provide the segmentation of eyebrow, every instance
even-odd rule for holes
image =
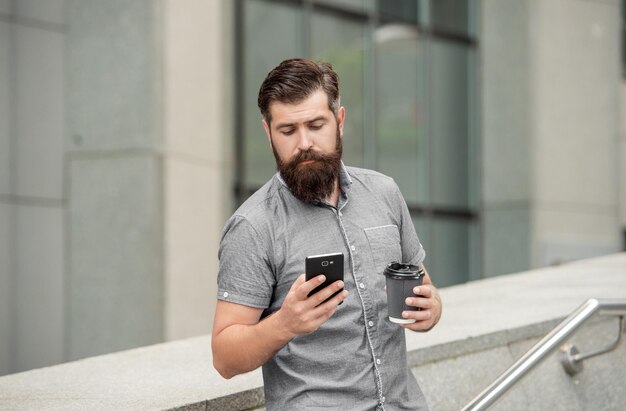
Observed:
[[[303,123],[313,123],[319,121],[327,121],[327,116],[321,115],[309,120],[308,120]],[[292,127],[297,123],[280,123],[276,125],[276,129],[278,130],[284,128]]]

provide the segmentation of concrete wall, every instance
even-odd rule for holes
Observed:
[[[587,410],[615,410],[620,408],[626,400],[626,394],[620,389],[626,376],[622,368],[614,365],[626,362],[626,345],[622,344],[618,350],[583,362],[583,371],[570,377],[561,365],[562,352],[558,350],[551,353],[493,405],[489,410],[522,411],[533,409],[582,411]],[[514,339],[513,332],[505,344],[487,345],[485,349],[420,364],[412,369],[433,410],[460,410],[474,398],[555,326],[558,322],[548,322],[532,327],[515,330],[518,334]],[[609,345],[618,335],[618,323],[615,318],[609,319],[604,318],[584,325],[570,341],[582,352],[589,352]]]
[[[0,374],[58,363],[63,360],[65,323],[64,314],[65,283],[64,278],[65,252],[63,214],[65,200],[63,172],[63,165],[66,104],[65,99],[65,60],[66,30],[63,1],[5,1],[0,2],[0,298]]]
[[[68,357],[72,359],[163,341],[163,186],[163,161],[160,151],[163,143],[162,108],[162,51],[158,43],[161,30],[161,12],[152,1],[120,2],[80,1],[68,1],[68,80],[69,132],[67,136],[68,219],[69,252],[68,271]]]
[[[166,255],[165,260],[165,340],[178,339],[210,332],[215,306],[217,262],[217,253],[222,225],[231,208],[226,208],[231,195],[229,176],[232,172],[232,160],[229,155],[230,140],[226,115],[230,115],[227,104],[228,82],[225,34],[230,20],[224,18],[229,6],[223,2],[198,0],[170,0],[163,3],[164,21],[164,153],[165,199],[164,210]]]
[[[534,80],[531,106],[535,112],[532,130],[534,199],[532,253],[533,266],[543,266],[561,261],[610,253],[621,249],[618,215],[619,110],[621,77],[620,62],[620,1],[586,1],[554,0],[550,1],[535,1],[531,18],[531,40],[535,55],[532,70]]]
[[[545,1],[483,0],[482,5],[481,49],[483,68],[482,80],[483,140],[483,229],[484,271],[487,276],[505,273],[513,269],[539,267],[620,250],[622,246],[619,217],[619,168],[620,72],[619,67],[620,1],[557,0]]]
[[[529,65],[533,54],[528,33],[531,2],[514,0],[483,0],[481,4],[481,14],[480,49],[482,66],[481,75],[482,145],[482,230],[483,274],[487,276],[523,270],[530,267],[532,190],[530,126],[533,120],[531,102],[532,91]]]
[[[97,1],[93,0],[1,0],[0,5],[0,374],[12,373],[92,355],[207,333],[213,316],[218,243],[230,190],[228,173],[232,160],[228,157],[224,105],[224,39],[226,6],[221,2],[182,0]]]
[[[621,88],[622,92],[620,108],[621,117],[620,126],[620,151],[619,149],[620,157],[620,173],[618,182],[620,199],[619,202],[621,206],[620,213],[620,219],[622,230],[623,240],[623,247],[626,251],[626,78],[622,83]]]
[[[210,296],[214,295],[213,276],[217,266],[216,251],[224,215],[221,199],[224,191],[223,118],[222,60],[216,57],[222,54],[222,3],[196,0],[115,2],[85,1],[69,2],[70,119],[71,129],[68,178],[71,182],[69,203],[71,296],[70,307],[70,359],[209,332],[214,305]]]

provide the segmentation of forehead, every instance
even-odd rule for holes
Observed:
[[[329,108],[327,95],[321,88],[304,99],[296,103],[286,103],[275,101],[270,104],[269,110],[273,124],[303,122],[321,115],[326,115],[330,116],[333,114]]]

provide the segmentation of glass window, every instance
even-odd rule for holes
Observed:
[[[468,49],[466,45],[440,40],[433,40],[431,50],[431,73],[429,85],[431,89],[431,106],[430,111],[432,151],[432,201],[433,205],[457,208],[469,208],[469,164],[468,129],[469,125],[468,116]]]
[[[431,219],[427,217],[423,216],[412,216],[412,220],[419,240],[423,246],[426,252],[426,258],[424,262],[426,266],[428,271],[431,272],[433,268],[432,268],[430,252],[431,252]]]
[[[331,62],[340,79],[341,104],[346,107],[346,121],[344,125],[344,160],[347,165],[356,166],[362,166],[364,153],[364,25],[358,21],[342,19],[334,14],[315,12],[312,21],[312,31],[311,52],[313,59]]]
[[[303,43],[301,29],[303,22],[302,12],[300,8],[280,3],[274,3],[259,1],[247,1],[244,13],[243,41],[245,46],[243,59],[244,89],[244,101],[240,103],[244,110],[245,115],[244,134],[244,177],[247,188],[260,187],[276,172],[276,164],[269,143],[262,126],[260,113],[257,104],[258,91],[262,82],[270,70],[276,66],[279,62],[287,58],[302,56]]]
[[[241,6],[237,27],[242,33],[240,44],[244,49],[237,54],[241,77],[237,79],[240,112],[236,120],[242,131],[236,138],[245,155],[237,159],[241,172],[236,187],[245,189],[240,201],[267,181],[275,171],[275,162],[262,127],[256,101],[259,86],[269,70],[285,58],[301,56],[330,62],[340,76],[342,104],[346,107],[346,122],[344,130],[344,160],[348,165],[371,167],[395,178],[409,206],[417,233],[427,252],[426,262],[437,286],[445,286],[477,278],[480,270],[480,239],[476,208],[476,161],[479,154],[470,142],[477,113],[473,103],[475,97],[476,45],[474,39],[476,0],[280,0],[240,0]]]
[[[334,7],[344,7],[351,10],[360,11],[369,11],[374,10],[375,6],[375,0],[325,0],[319,1],[315,2],[321,4],[326,4],[330,5]]]
[[[379,11],[382,20],[417,24],[419,15],[418,0],[378,0]]]
[[[446,32],[451,32],[461,34],[468,34],[470,29],[469,24],[469,0],[431,0],[431,7],[432,23],[435,30]]]
[[[428,249],[430,256],[430,262],[429,271],[432,275],[433,281],[437,287],[444,287],[468,281],[471,276],[471,267],[469,259],[470,227],[471,223],[467,221],[452,219],[442,219],[437,217],[432,219],[432,233],[429,239]]]
[[[376,169],[394,178],[408,203],[428,202],[428,151],[424,121],[426,106],[424,76],[424,51],[419,49],[417,30],[411,26],[395,24],[389,24],[378,27],[374,34],[374,42],[376,49],[376,114],[377,118],[376,127]]]

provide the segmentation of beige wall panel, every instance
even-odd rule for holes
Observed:
[[[620,88],[622,92],[620,104],[621,124],[620,131],[620,160],[619,158],[620,172],[618,183],[619,191],[620,195],[619,199],[620,209],[620,221],[623,231],[625,231],[623,240],[624,242],[623,247],[626,248],[626,82],[623,82]]]
[[[158,35],[161,28],[160,2],[149,0],[117,1],[85,0],[67,0],[68,21],[67,34],[67,76],[70,83],[68,87],[69,133],[68,149],[77,151],[141,149],[151,149],[162,144],[161,81],[161,40]]]
[[[12,301],[13,303],[13,288],[12,254],[13,249],[12,232],[12,214],[14,207],[10,205],[0,202],[0,375],[6,374],[13,371],[13,366],[14,362],[12,349],[13,345],[12,334],[12,324],[14,320]]]
[[[68,332],[70,358],[73,359],[161,342],[163,337],[163,253],[161,159],[146,155],[78,160],[72,160],[69,171],[70,187],[68,210],[69,259]]]
[[[62,24],[65,22],[65,13],[64,4],[65,0],[19,0],[15,2],[15,14],[20,17],[53,23]]]
[[[15,330],[15,368],[21,371],[56,364],[63,361],[64,347],[64,308],[65,304],[63,210],[59,208],[49,208],[21,205],[16,207],[16,236],[15,275],[14,279],[15,289],[14,312],[17,316]]]
[[[210,332],[215,304],[218,241],[224,220],[224,193],[231,194],[225,187],[224,169],[226,164],[224,147],[231,143],[224,122],[225,96],[224,62],[222,58],[224,35],[223,2],[208,2],[200,0],[170,0],[164,2],[164,134],[166,163],[165,182],[166,266],[165,270],[166,308],[165,331],[167,339],[181,338]]]
[[[166,339],[175,339],[210,333],[214,310],[216,291],[217,256],[222,210],[217,194],[220,189],[220,171],[202,164],[169,159],[166,164],[166,189],[167,193],[166,206],[166,277],[165,281],[166,297],[165,311]]]
[[[186,154],[216,163],[222,163],[221,147],[226,137],[222,134],[223,88],[221,50],[222,44],[220,2],[209,2],[197,0],[165,1],[164,13],[165,17],[164,34],[164,76],[166,119],[165,123],[166,147],[168,151]]]
[[[537,51],[533,66],[534,87],[533,102],[536,122],[534,123],[535,197],[538,201],[580,206],[593,205],[616,208],[617,202],[617,153],[616,138],[618,134],[619,114],[618,110],[619,102],[619,6],[619,2],[570,1],[561,0],[546,2],[534,1],[533,49]]]
[[[15,68],[16,88],[15,105],[16,109],[15,130],[15,180],[17,195],[53,199],[61,199],[63,195],[63,164],[65,121],[65,110],[64,35],[24,26],[15,26]]]
[[[0,21],[0,195],[11,193],[11,177],[12,129],[12,91],[13,71],[11,61],[12,35],[13,25],[4,21]]]
[[[4,13],[8,14],[12,12],[12,8],[11,4],[12,0],[0,0],[0,13]]]
[[[535,238],[532,253],[535,266],[545,266],[602,255],[608,254],[620,251],[621,241],[615,213],[600,213],[593,210],[581,211],[562,207],[558,209],[538,207],[534,211],[533,222]]]

